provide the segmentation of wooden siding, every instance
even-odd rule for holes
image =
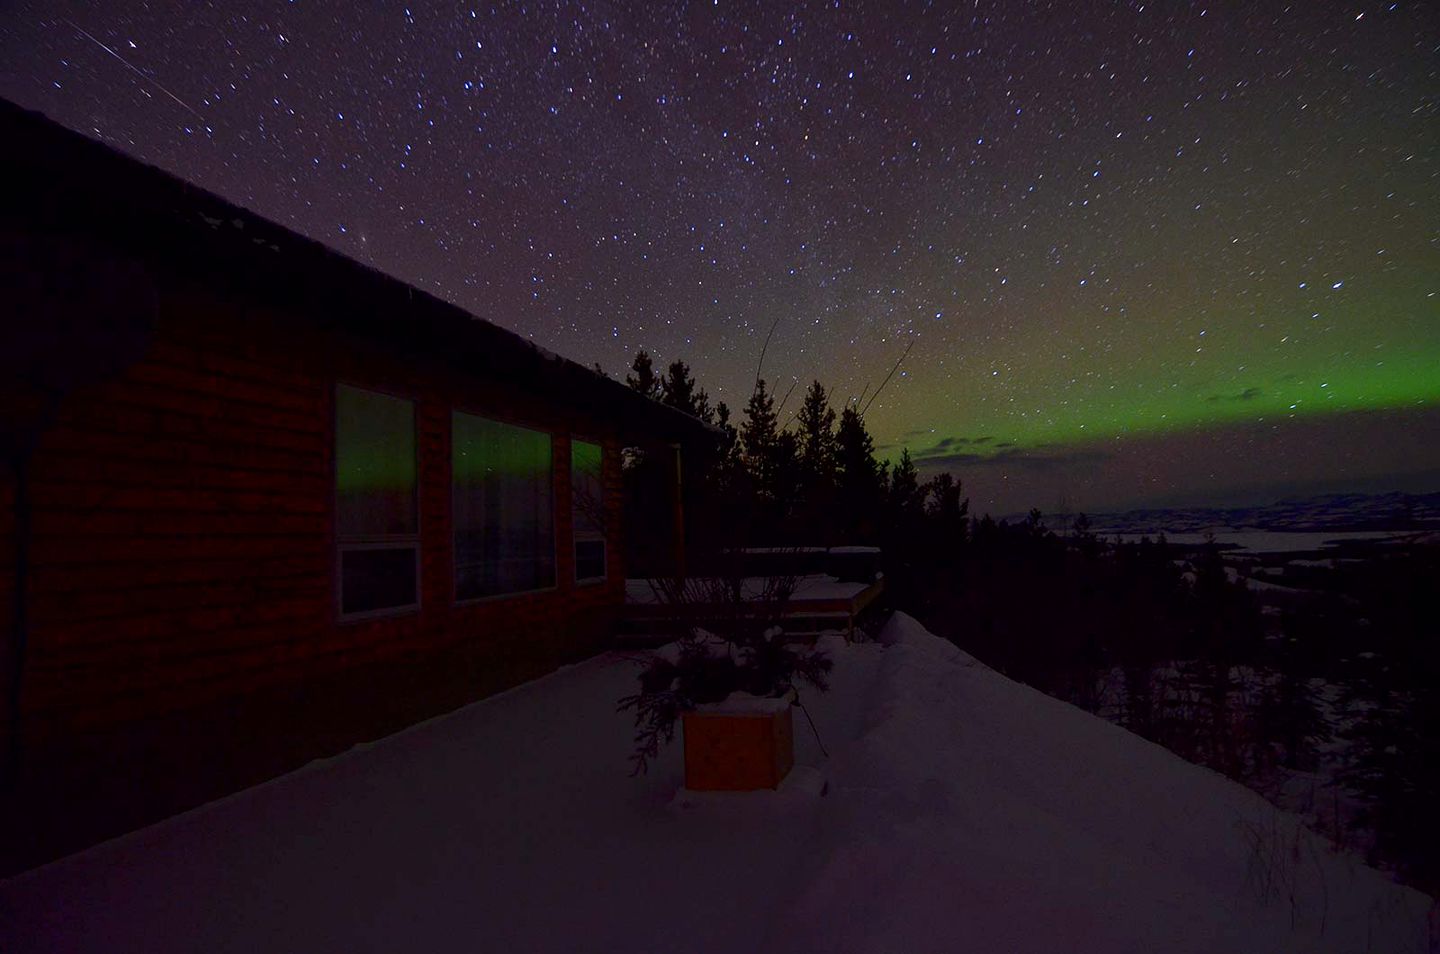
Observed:
[[[236,303],[178,279],[162,289],[158,328],[144,358],[118,377],[68,395],[33,459],[32,633],[22,703],[27,744],[44,748],[76,732],[155,717],[281,684],[442,655],[468,659],[477,696],[501,687],[484,668],[526,676],[597,650],[607,638],[623,596],[622,548],[611,542],[609,580],[603,586],[574,586],[570,507],[570,435],[600,436],[605,446],[606,501],[613,527],[620,521],[619,449],[612,424],[563,403],[563,396],[528,395],[465,375],[446,363],[315,330],[279,309]],[[418,612],[355,622],[336,621],[333,462],[333,393],[337,382],[389,391],[416,401],[421,539],[421,606]],[[535,427],[553,434],[557,586],[550,590],[458,606],[453,601],[450,510],[450,414],[453,407]]]
[[[8,276],[10,374],[0,384],[0,436],[6,452],[56,389],[65,397],[33,456],[29,643],[20,701],[19,756],[0,779],[0,875],[163,817],[524,681],[605,646],[624,598],[619,438],[710,441],[700,425],[527,343],[452,306],[34,115],[0,109],[16,146],[0,157],[18,187],[0,212],[0,239],[19,264]],[[333,400],[337,382],[408,395],[417,402],[421,604],[416,612],[350,623],[337,620]],[[554,435],[557,581],[548,591],[454,605],[451,555],[450,412],[453,407],[539,428]],[[577,587],[573,581],[569,475],[571,434],[602,442],[610,533],[607,582]],[[13,648],[13,475],[6,469],[0,482],[0,677]]]

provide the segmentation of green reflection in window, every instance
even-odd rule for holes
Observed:
[[[455,411],[452,417],[452,495],[455,556],[456,598],[461,600],[548,587],[554,584],[554,544],[552,502],[552,448],[549,434]]]
[[[336,454],[337,532],[341,537],[382,536],[418,533],[416,501],[416,439],[413,401],[342,385],[336,389]]]
[[[602,465],[602,449],[599,445],[577,440],[572,442],[572,484],[575,525],[577,532],[585,531],[602,532],[604,527]]]
[[[602,471],[603,451],[601,445],[573,439],[571,446],[571,472],[575,575],[576,580],[597,580],[606,577],[606,551],[604,533],[606,525],[604,491]]]

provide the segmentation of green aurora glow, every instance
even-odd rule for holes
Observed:
[[[1409,352],[1367,365],[1294,361],[1277,366],[1270,374],[1235,375],[1212,387],[1216,380],[1199,375],[1159,384],[1131,376],[1128,380],[1070,388],[1059,402],[1054,402],[1048,385],[1033,390],[1020,385],[1010,391],[1016,406],[1035,405],[1034,412],[998,410],[987,415],[981,410],[986,402],[977,402],[974,412],[960,416],[949,433],[963,432],[992,438],[979,447],[1006,444],[1024,448],[1053,444],[1073,444],[1124,435],[1158,434],[1246,421],[1305,417],[1363,410],[1421,408],[1440,404],[1440,352]],[[924,441],[907,441],[914,451],[923,449]]]
[[[95,37],[135,38],[138,65],[205,115],[203,130],[60,18],[21,15],[1,41],[7,97],[156,163],[381,270],[422,286],[586,366],[596,362],[618,379],[642,347],[662,369],[678,358],[740,420],[759,366],[789,416],[812,379],[832,389],[833,404],[873,393],[902,352],[912,352],[865,414],[878,447],[892,459],[906,446],[933,471],[952,463],[978,501],[1018,507],[1069,496],[1222,495],[1227,487],[1368,480],[1439,473],[1440,328],[1440,91],[1433,3],[1304,3],[689,5],[641,4],[623,18],[563,2],[550,17],[500,8],[478,25],[444,5],[419,4],[401,28],[383,8],[291,5],[250,18],[256,36],[305,35],[310,43],[237,55],[232,5],[199,4],[180,26],[163,4],[100,4],[85,22]],[[545,465],[545,451],[496,438],[471,465],[524,474]],[[341,483],[409,486],[414,474],[358,458]],[[555,36],[598,17],[606,23],[572,44]],[[1084,484],[1080,463],[1104,455],[1104,479]],[[1156,458],[1187,464],[1157,478]]]
[[[1323,281],[1301,279],[1263,304],[1235,300],[1206,308],[1208,315],[1177,322],[1169,314],[1190,310],[1190,303],[1176,295],[1131,310],[1122,332],[1097,335],[1082,317],[1082,308],[1049,320],[1053,331],[1037,341],[1033,334],[1011,340],[999,335],[975,343],[973,351],[938,364],[927,355],[916,359],[899,393],[872,409],[868,420],[889,457],[897,457],[903,445],[922,458],[961,451],[984,457],[1009,448],[1027,450],[1058,445],[1085,445],[1120,436],[1160,435],[1248,422],[1280,422],[1371,410],[1421,409],[1440,406],[1440,261],[1416,233],[1410,259],[1329,270]],[[917,418],[930,426],[914,428]]]

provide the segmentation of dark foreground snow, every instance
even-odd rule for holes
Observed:
[[[645,778],[627,777],[630,724],[613,706],[633,686],[634,666],[610,654],[0,884],[0,951],[30,951],[426,951],[976,951],[1424,952],[1430,900],[1341,855],[1248,790],[1059,701],[1013,683],[897,614],[878,645],[827,644],[837,658],[833,692],[806,698],[831,755],[823,759],[802,715],[795,724],[800,768],[779,794],[677,796],[682,773],[677,743]]]

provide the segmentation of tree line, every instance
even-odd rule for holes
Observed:
[[[960,484],[948,472],[923,482],[907,448],[894,466],[879,457],[858,401],[848,400],[835,407],[832,391],[816,380],[806,389],[792,413],[786,414],[791,393],[778,397],[765,379],[759,377],[737,420],[725,401],[712,402],[682,359],[671,362],[663,373],[658,373],[648,352],[638,352],[624,382],[634,390],[716,427],[724,434],[712,454],[695,462],[698,480],[692,481],[697,499],[686,511],[700,517],[700,525],[691,528],[704,545],[718,541],[731,545],[885,545],[899,540],[902,534],[925,530],[938,537],[968,534],[968,500],[963,498]]]
[[[713,403],[682,360],[657,375],[648,353],[639,353],[625,382],[640,393],[715,425],[724,435],[712,457],[697,463],[686,525],[701,547],[872,544],[883,548],[889,601],[1001,672],[1110,719],[1159,744],[1274,796],[1281,781],[1310,773],[1326,780],[1316,797],[1357,802],[1359,815],[1311,806],[1339,846],[1359,844],[1346,823],[1362,824],[1375,860],[1392,865],[1422,889],[1440,891],[1440,825],[1432,806],[1440,803],[1440,703],[1440,547],[1420,545],[1310,571],[1321,575],[1315,597],[1269,616],[1217,545],[1177,546],[1161,536],[1130,542],[1100,538],[1085,515],[1048,520],[1038,509],[1016,522],[971,515],[960,483],[947,473],[922,480],[906,449],[893,466],[878,457],[857,400],[834,407],[832,393],[816,380],[787,416],[788,394],[779,397],[759,378],[737,421],[723,401]],[[644,484],[643,465],[626,478]]]

